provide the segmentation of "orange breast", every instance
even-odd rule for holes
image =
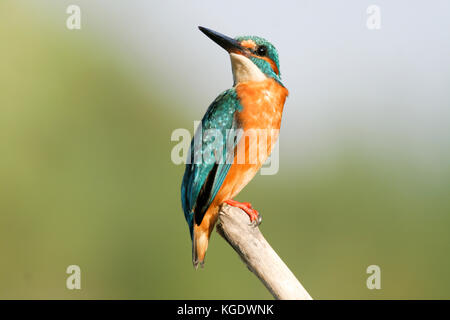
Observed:
[[[280,129],[283,107],[289,91],[271,78],[261,82],[251,82],[241,83],[236,86],[236,91],[241,103],[243,110],[237,114],[237,119],[244,131],[244,138],[241,139],[237,147],[234,161],[230,168],[226,178],[214,201],[217,205],[225,200],[233,198],[255,175],[272,151],[274,145],[278,137],[278,130]],[[243,153],[245,156],[245,162],[243,159]]]
[[[273,79],[269,79],[259,82],[249,82],[238,84],[236,87],[236,92],[244,109],[238,114],[238,118],[241,123],[244,130],[251,129],[280,129],[282,113],[285,101],[288,94],[288,90]]]

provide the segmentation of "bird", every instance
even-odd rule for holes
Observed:
[[[289,92],[281,80],[278,50],[266,39],[256,36],[241,36],[233,38],[207,28],[199,26],[200,31],[226,51],[230,56],[233,79],[233,86],[220,94],[209,106],[192,139],[183,177],[181,187],[181,200],[183,212],[188,225],[192,242],[192,263],[196,270],[199,265],[203,267],[211,233],[217,221],[220,208],[225,203],[243,210],[248,215],[251,224],[258,225],[261,221],[261,214],[247,202],[238,202],[233,199],[253,178],[271,153],[280,128],[284,105]],[[262,130],[271,131],[267,143],[258,149],[259,142],[266,137],[251,139],[246,134],[252,130]],[[250,161],[255,144],[258,156]],[[238,159],[240,149],[246,155]],[[217,132],[213,139],[208,132]],[[242,134],[230,134],[233,130]]]

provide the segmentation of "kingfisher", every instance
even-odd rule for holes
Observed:
[[[249,183],[269,156],[278,137],[284,105],[288,92],[281,80],[278,52],[272,44],[263,38],[256,36],[243,36],[232,38],[207,28],[199,26],[200,31],[228,52],[231,62],[233,78],[233,86],[220,94],[208,108],[192,140],[185,171],[181,186],[181,200],[184,213],[189,229],[192,242],[192,261],[195,268],[203,265],[211,233],[217,221],[220,208],[225,203],[243,210],[248,215],[251,224],[258,225],[261,221],[261,215],[247,202],[242,203],[232,199]],[[246,133],[252,131],[260,133],[262,129],[270,133],[268,138],[259,136],[255,139],[247,139]],[[258,157],[252,157],[252,153],[256,146]],[[239,158],[239,150],[243,150],[244,156]],[[263,139],[267,139],[265,146],[260,144]],[[242,134],[231,134],[232,130],[238,131]],[[210,132],[219,132],[212,137]]]

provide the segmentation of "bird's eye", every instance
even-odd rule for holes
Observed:
[[[259,46],[256,51],[256,53],[260,56],[265,56],[267,53],[267,47],[265,46]]]

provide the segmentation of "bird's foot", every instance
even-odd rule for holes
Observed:
[[[234,207],[236,207],[242,209],[249,217],[251,222],[250,225],[257,226],[261,223],[262,219],[261,215],[257,210],[253,209],[251,203],[247,202],[240,202],[230,199],[223,202],[226,203]]]

